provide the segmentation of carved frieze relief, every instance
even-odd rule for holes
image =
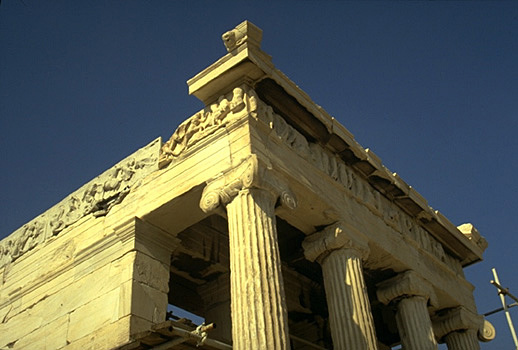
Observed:
[[[245,85],[234,88],[232,92],[222,96],[213,104],[207,107],[180,125],[168,142],[163,145],[160,161],[160,167],[165,167],[174,159],[179,157],[190,147],[202,139],[245,115],[249,115],[266,123],[271,131],[271,136],[289,147],[320,170],[335,180],[345,189],[346,196],[350,197],[366,207],[374,214],[379,217],[389,226],[403,235],[406,240],[429,253],[447,265],[457,273],[462,273],[462,268],[457,260],[445,253],[442,245],[409,215],[401,210],[398,206],[383,196],[353,169],[345,164],[343,160],[318,144],[310,142],[299,132],[285,121],[282,117],[274,112],[273,108],[260,100],[256,92]],[[241,187],[246,185],[247,170],[241,165],[227,175],[213,181],[224,182],[225,186],[212,184],[208,187],[214,188],[219,186],[219,193],[212,193],[202,199],[201,207],[210,210],[222,203],[226,203]],[[229,176],[233,177],[233,181],[228,180]]]
[[[347,166],[339,156],[331,153],[318,144],[309,142],[305,137],[290,125],[269,106],[258,98],[252,89],[247,94],[252,97],[257,106],[254,114],[271,128],[273,137],[286,144],[299,155],[339,183],[345,190],[346,195],[352,198],[369,209],[374,214],[379,217],[389,226],[403,235],[406,239],[434,256],[458,273],[462,273],[462,268],[459,261],[445,253],[441,244],[422,227],[409,215],[401,210],[398,206],[383,196],[364,179],[357,174],[351,167]]]
[[[14,261],[24,254],[53,236],[57,235],[67,227],[73,224],[85,216],[91,214],[96,217],[105,215],[117,204],[121,203],[132,187],[135,187],[144,176],[158,169],[158,159],[161,143],[161,139],[157,139],[83,186],[56,205],[20,228],[0,243],[0,267]]]
[[[249,111],[255,109],[254,97],[249,94],[250,90],[245,86],[241,86],[233,89],[230,93],[220,96],[217,101],[180,124],[168,141],[163,145],[159,162],[160,168],[167,166],[176,158],[180,157],[187,149],[195,144],[202,139],[212,134],[217,130],[225,126],[240,116],[242,111]]]

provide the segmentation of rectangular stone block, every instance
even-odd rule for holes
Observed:
[[[117,288],[93,300],[74,311],[70,315],[70,320],[67,340],[70,342],[75,341],[98,330],[103,328],[119,319],[119,306],[120,288]]]
[[[69,315],[67,314],[46,325],[35,330],[15,343],[15,349],[25,349],[29,350],[38,349],[59,349],[67,345],[67,339]]]
[[[133,280],[132,286],[131,307],[131,314],[152,322],[157,323],[165,321],[168,303],[168,297],[167,293],[158,290],[142,283]]]
[[[69,339],[69,344],[60,349],[69,350],[106,350],[113,349],[121,345],[129,342],[129,331],[131,322],[129,316],[128,316],[115,322],[107,324],[100,328],[95,330],[79,339],[71,341]]]
[[[133,277],[135,281],[145,284],[162,292],[167,293],[169,289],[169,268],[168,264],[163,263],[143,253],[137,252],[133,268]]]

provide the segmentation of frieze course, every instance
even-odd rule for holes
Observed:
[[[257,106],[256,110],[250,110],[253,115],[267,123],[273,131],[273,136],[286,144],[298,154],[339,183],[345,188],[347,194],[366,207],[374,214],[379,217],[389,226],[406,237],[415,242],[418,246],[434,256],[457,273],[462,273],[462,268],[459,261],[445,253],[442,245],[413,219],[413,218],[383,196],[355,171],[336,155],[326,150],[316,143],[308,142],[306,138],[285,121],[282,117],[275,113],[272,108],[258,98],[255,91],[251,90],[247,93]],[[371,151],[370,153],[373,159],[377,158]]]
[[[389,226],[402,234],[408,240],[429,253],[458,273],[462,273],[462,268],[459,261],[445,253],[442,245],[412,217],[386,198],[359,174],[349,166],[337,155],[330,152],[318,144],[308,141],[303,135],[290,125],[268,105],[261,100],[255,91],[246,85],[242,85],[233,89],[230,93],[220,96],[217,101],[196,114],[181,124],[167,142],[163,145],[159,164],[161,168],[168,166],[173,160],[182,157],[186,151],[200,140],[247,114],[266,123],[272,131],[271,136],[288,146],[298,154],[340,184],[346,190],[346,194],[365,206],[374,214],[379,217]],[[384,177],[390,176],[403,183],[408,190],[408,196],[421,198],[416,191],[405,183],[397,176],[381,165]],[[364,154],[375,164],[381,163],[379,159],[372,151],[368,150]],[[227,182],[225,191],[219,193],[223,198],[226,191],[232,191],[233,186]]]
[[[246,87],[235,87],[230,93],[220,96],[217,101],[180,124],[168,141],[162,146],[159,164],[160,168],[163,168],[170,164],[173,160],[182,156],[189,147],[191,147],[199,141],[225,126],[231,121],[236,119],[237,115],[245,109],[255,108],[247,92]]]
[[[120,162],[71,194],[59,203],[26,224],[0,242],[0,267],[10,263],[14,261],[24,254],[50,238],[57,235],[66,228],[86,216],[91,214],[96,217],[107,215],[112,207],[122,202],[122,201],[132,188],[136,187],[142,178],[148,174],[158,169],[158,160],[161,143],[161,138],[157,139]]]

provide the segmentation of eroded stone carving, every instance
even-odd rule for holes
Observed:
[[[262,38],[262,30],[260,29],[250,22],[244,21],[233,29],[224,33],[222,37],[223,42],[228,52],[232,52],[244,44],[247,43],[255,47],[259,48]]]
[[[245,107],[254,105],[251,101],[246,86],[234,88],[232,92],[219,97],[217,101],[196,114],[182,123],[179,126],[167,142],[163,145],[159,163],[161,168],[165,167],[174,159],[178,157],[183,153],[191,146],[226,125],[231,121],[237,118],[240,112],[251,109]]]
[[[445,253],[442,245],[410,216],[384,197],[374,188],[336,155],[326,150],[318,144],[309,142],[305,137],[291,126],[280,116],[273,111],[272,107],[261,101],[254,90],[244,86],[234,88],[232,92],[220,97],[217,102],[199,112],[179,126],[168,142],[163,145],[160,161],[160,167],[165,167],[174,159],[179,157],[190,147],[203,138],[213,133],[218,129],[224,127],[230,122],[242,117],[244,113],[248,113],[253,117],[261,120],[269,126],[275,139],[286,144],[298,154],[339,183],[346,189],[346,195],[352,198],[369,209],[372,213],[379,217],[389,226],[398,232],[402,233],[406,240],[426,251],[444,263],[457,273],[462,273],[462,268],[459,261]],[[240,184],[227,183],[226,188],[218,196],[224,199],[227,191],[232,196],[232,186],[239,188]],[[232,176],[236,177],[238,170]],[[210,201],[210,196],[204,199]],[[209,208],[209,201],[205,205]]]
[[[377,292],[378,300],[384,304],[388,304],[395,300],[397,300],[402,297],[417,296],[421,296],[428,300],[429,304],[433,306],[438,306],[438,300],[431,284],[423,279],[415,272],[411,270],[408,270],[388,280],[382,282],[377,285]]]
[[[457,227],[465,236],[473,242],[483,251],[488,247],[488,242],[484,239],[476,228],[470,223],[466,223],[461,225]]]
[[[351,197],[361,204],[367,207],[372,213],[381,218],[388,226],[401,233],[407,240],[428,252],[444,263],[457,273],[462,273],[462,268],[457,260],[445,253],[442,245],[411,217],[394,204],[384,197],[365,180],[359,176],[354,170],[346,165],[337,155],[333,154],[317,144],[308,142],[306,138],[285,121],[282,117],[275,113],[271,107],[259,99],[255,91],[251,90],[247,93],[253,101],[255,109],[250,110],[251,114],[269,125],[275,138],[286,144],[302,157],[339,183],[346,189],[347,196]]]
[[[306,138],[289,124],[280,116],[273,111],[272,107],[261,101],[253,89],[242,86],[234,89],[232,93],[219,97],[218,102],[201,111],[181,125],[162,149],[160,165],[162,167],[170,163],[172,159],[179,156],[187,148],[225,125],[230,121],[243,116],[238,112],[245,111],[255,118],[260,119],[269,126],[275,139],[286,144],[298,154],[339,183],[347,190],[345,194],[368,208],[372,213],[381,218],[390,227],[403,234],[406,239],[428,252],[444,263],[456,272],[461,274],[462,268],[457,260],[445,253],[441,244],[412,218],[393,203],[385,198],[365,180],[359,176],[338,157],[317,144],[308,142]],[[226,191],[231,191],[232,185],[228,184]]]
[[[58,234],[67,227],[73,224],[86,215],[92,214],[96,217],[106,215],[113,206],[120,203],[129,192],[132,187],[136,186],[141,179],[151,172],[158,169],[158,159],[161,143],[161,139],[156,139],[148,145],[136,152],[79,189],[38,217],[23,226],[0,243],[0,267],[10,263],[49,238]]]
[[[329,226],[328,226],[323,230],[309,236],[303,241],[302,245],[305,257],[310,261],[321,260],[327,256],[331,251],[339,249],[354,249],[358,251],[362,258],[367,258],[369,251],[367,238],[359,232],[352,233],[351,231],[344,222],[338,222]]]
[[[219,206],[228,204],[242,189],[254,187],[270,191],[276,197],[280,199],[281,204],[291,209],[295,209],[297,205],[296,199],[293,193],[286,184],[272,174],[268,167],[261,164],[255,155],[252,155],[238,166],[226,173],[208,183],[203,192],[200,204],[201,209],[206,212],[211,212]]]
[[[477,331],[482,330],[484,326],[484,321],[483,317],[468,310],[464,307],[461,306],[445,312],[434,320],[433,325],[434,329],[434,333],[439,340],[448,334],[455,331],[460,331],[469,329],[473,329]]]

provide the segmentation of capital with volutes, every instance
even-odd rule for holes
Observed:
[[[490,330],[492,325],[488,322],[484,322],[483,316],[477,314],[462,306],[460,306],[440,313],[433,321],[434,333],[439,340],[452,332],[469,330],[469,329],[477,331],[479,335],[479,339],[483,341],[488,341],[492,339],[491,335],[492,333],[494,339],[494,327],[492,332],[484,331],[485,326]],[[489,336],[485,337],[484,334],[490,334]]]
[[[379,301],[386,305],[390,303],[406,297],[413,297],[417,296],[425,298],[431,306],[437,306],[438,302],[436,295],[431,284],[418,275],[415,271],[408,270],[388,280],[382,282],[377,285],[377,296]]]
[[[340,221],[327,227],[323,230],[309,236],[303,241],[302,245],[306,259],[321,262],[330,254],[335,250],[346,249],[350,250],[359,257],[365,259],[368,257],[369,251],[368,240],[366,236],[353,229],[344,222]]]
[[[211,212],[220,206],[230,203],[239,192],[246,189],[260,189],[269,192],[274,200],[279,200],[281,205],[285,206],[290,209],[295,209],[297,205],[296,197],[283,180],[273,173],[271,165],[266,164],[258,159],[256,155],[251,155],[236,167],[208,182],[203,191],[200,202],[200,208],[207,213]]]

